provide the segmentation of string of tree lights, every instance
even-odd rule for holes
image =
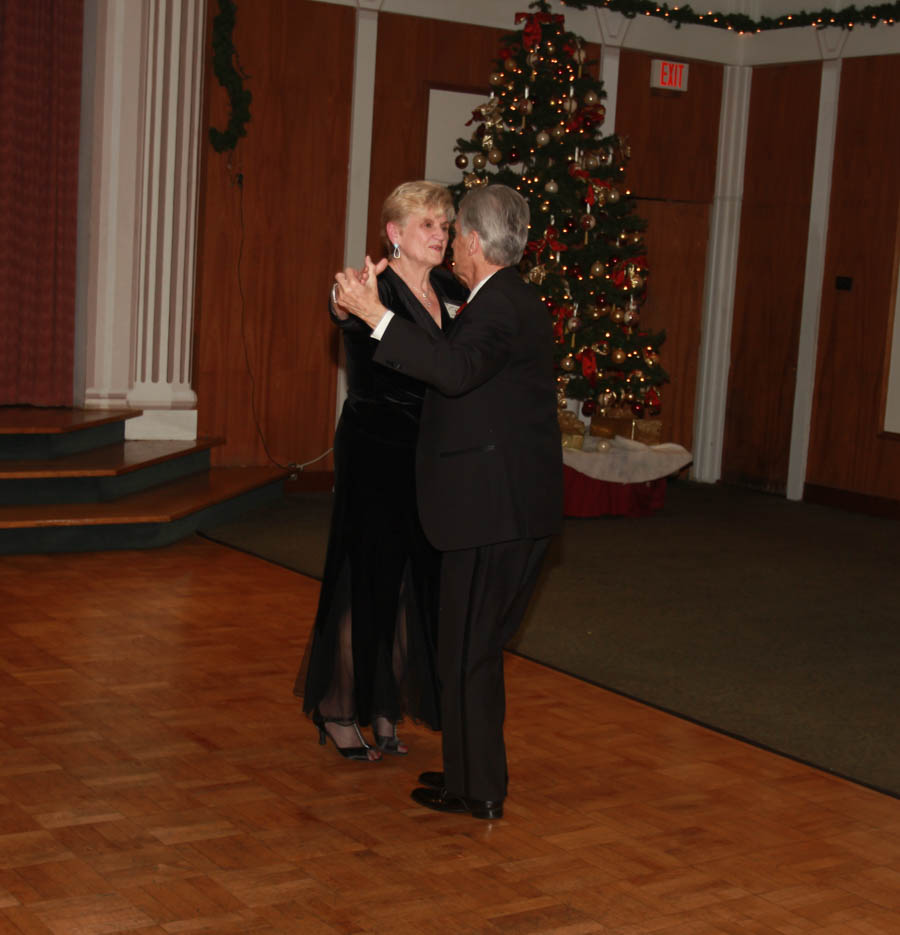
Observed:
[[[684,24],[700,25],[734,31],[740,34],[753,34],[774,30],[805,27],[821,28],[834,27],[850,30],[857,26],[893,25],[900,16],[900,3],[885,3],[862,7],[850,6],[836,11],[826,8],[813,12],[784,13],[776,17],[761,17],[758,21],[739,13],[726,13],[709,10],[705,13],[697,13],[688,5],[671,6],[646,0],[560,0],[565,6],[575,9],[583,10],[589,7],[604,8],[631,18],[642,15],[660,18],[679,27]]]
[[[639,327],[648,271],[642,233],[646,223],[635,214],[634,202],[623,182],[629,144],[615,136],[600,136],[604,113],[602,83],[592,76],[582,39],[565,30],[563,15],[551,14],[547,0],[536,0],[530,6],[536,12],[516,14],[522,29],[504,37],[490,81],[491,97],[474,111],[471,122],[477,125],[470,139],[458,139],[456,165],[465,172],[462,181],[451,188],[458,199],[471,187],[497,182],[514,187],[528,199],[531,211],[531,235],[521,265],[522,274],[539,288],[554,322],[558,401],[563,409],[567,398],[581,400],[582,414],[639,417],[659,414],[661,404],[660,386],[668,380],[658,355],[665,333],[650,333]]]

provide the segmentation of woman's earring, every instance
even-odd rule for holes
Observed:
[[[393,246],[393,250],[392,255],[394,259],[398,259],[400,256],[400,248],[399,243],[394,242]]]

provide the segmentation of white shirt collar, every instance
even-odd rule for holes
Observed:
[[[490,274],[477,283],[471,291],[466,301],[468,305],[474,298],[477,293],[482,287],[496,272]]]

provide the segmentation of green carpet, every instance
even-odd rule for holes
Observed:
[[[900,749],[896,713],[900,680],[900,523],[801,503],[737,488],[677,481],[669,484],[665,509],[649,518],[571,519],[556,542],[525,624],[509,648],[525,656],[710,727],[894,795],[900,795]],[[302,494],[261,509],[235,522],[202,531],[209,537],[315,577],[321,577],[330,509],[329,494]]]

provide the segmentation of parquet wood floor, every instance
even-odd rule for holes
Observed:
[[[504,820],[492,823],[423,811],[408,800],[418,772],[439,766],[439,735],[407,726],[411,755],[371,764],[345,762],[330,748],[320,748],[290,689],[316,607],[317,582],[197,537],[158,551],[0,557],[0,934],[36,935],[330,933],[446,933],[672,935],[897,935],[900,931],[900,802],[685,722],[514,656],[508,659],[510,787]]]

